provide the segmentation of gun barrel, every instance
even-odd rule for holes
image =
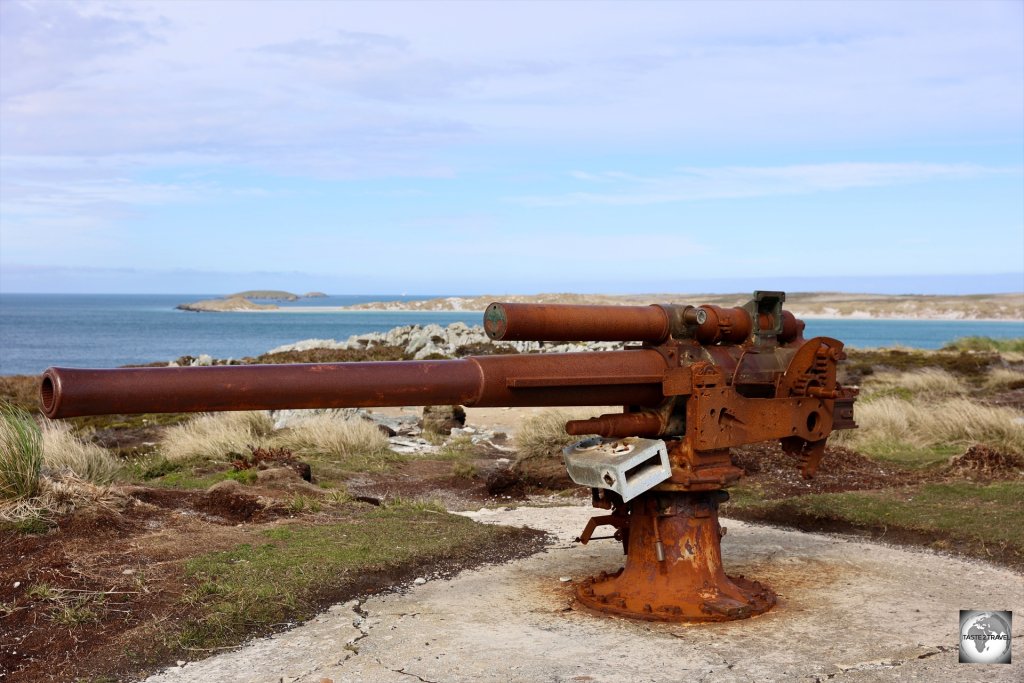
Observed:
[[[98,369],[49,368],[42,377],[40,396],[43,413],[51,418],[106,414],[123,414],[458,404],[475,406],[658,405],[663,398],[661,383],[667,367],[664,358],[654,350],[471,357],[453,360],[156,368]]]
[[[484,329],[492,340],[513,341],[533,340],[546,341],[631,341],[657,343],[666,340],[670,333],[670,318],[664,307],[657,305],[641,306],[543,304],[523,304],[495,302],[489,305],[484,314]]]

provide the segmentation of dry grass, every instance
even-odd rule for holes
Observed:
[[[325,412],[300,419],[274,437],[275,445],[306,456],[320,456],[342,460],[356,456],[369,456],[382,455],[388,451],[389,443],[388,439],[376,425],[366,420],[333,412]]]
[[[869,401],[874,397],[896,394],[905,396],[916,395],[935,398],[958,396],[968,393],[968,387],[962,379],[945,370],[938,368],[926,368],[907,372],[886,372],[873,374],[865,381],[862,388],[864,398]]]
[[[175,463],[203,460],[228,461],[248,451],[248,445],[261,446],[273,430],[273,421],[268,412],[258,411],[244,412],[230,412],[201,415],[183,424],[170,427],[165,432],[159,449],[168,461]]]
[[[984,444],[1002,452],[1024,454],[1024,414],[1012,408],[982,405],[962,397],[949,398],[933,403],[912,402],[893,396],[882,396],[871,401],[859,402],[856,407],[855,417],[860,429],[833,432],[832,442],[870,451],[875,450],[882,444],[903,444],[918,448],[926,448],[955,445]]]
[[[111,510],[117,509],[124,497],[114,493],[108,487],[96,485],[70,474],[65,474],[59,478],[41,477],[37,495],[0,504],[0,523],[17,526],[26,522],[35,523],[25,526],[26,530],[35,532],[42,531],[55,523],[58,517],[86,508],[99,507]]]
[[[591,413],[576,413],[560,410],[547,410],[523,419],[516,433],[515,438],[519,461],[528,460],[532,458],[547,457],[558,454],[563,447],[586,437],[569,435],[565,430],[565,423],[570,420],[590,418]]]
[[[42,437],[39,427],[33,418],[24,411],[8,404],[0,404],[0,499],[14,500],[32,497],[38,492],[42,459]]]
[[[121,469],[121,463],[104,448],[84,441],[75,434],[67,423],[46,420],[42,427],[42,440],[43,466],[50,472],[60,474],[70,473],[81,479],[97,484],[104,484],[112,482]]]
[[[991,390],[999,390],[1014,389],[1024,387],[1024,372],[1005,368],[993,368],[987,375],[985,379],[985,388]]]

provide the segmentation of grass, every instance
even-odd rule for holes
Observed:
[[[475,455],[476,447],[470,436],[458,436],[447,441],[441,448],[435,458],[442,460],[460,461],[471,458]]]
[[[555,456],[559,456],[562,448],[585,437],[569,435],[565,430],[565,423],[570,420],[588,417],[591,414],[578,414],[560,410],[545,410],[522,420],[515,437],[519,461]]]
[[[213,472],[198,472],[193,468],[184,468],[174,470],[148,482],[152,485],[164,487],[187,489],[206,489],[219,482],[226,480],[234,480],[244,485],[251,485],[257,481],[258,475],[256,470],[246,470],[236,471],[231,469]]]
[[[103,592],[93,591],[71,591],[53,587],[45,583],[39,583],[31,585],[26,592],[26,596],[31,600],[48,603],[47,617],[56,624],[64,627],[71,628],[99,621],[106,601],[106,596]]]
[[[42,434],[43,464],[52,473],[70,473],[81,479],[98,484],[107,484],[114,480],[122,469],[121,463],[104,448],[85,441],[77,436],[69,425],[63,422],[49,421],[43,423]]]
[[[33,375],[5,375],[0,377],[0,403],[9,405],[29,413],[39,413],[39,393],[40,377]]]
[[[918,370],[899,372],[880,372],[867,377],[862,386],[861,401],[869,401],[876,397],[890,395],[908,399],[919,396],[929,399],[944,397],[966,395],[969,390],[967,383],[961,378],[942,368],[923,368]]]
[[[395,464],[407,461],[405,457],[390,451],[388,437],[371,422],[358,418],[350,418],[334,413],[321,413],[300,420],[273,436],[272,445],[291,451],[314,466],[316,472],[329,480],[343,480],[354,472],[382,472],[390,470]]]
[[[182,599],[184,604],[194,614],[176,634],[177,644],[187,648],[204,648],[236,643],[244,636],[265,631],[286,621],[308,618],[335,593],[363,581],[370,572],[386,570],[413,572],[417,564],[458,554],[501,538],[511,530],[477,524],[460,516],[448,514],[431,506],[390,503],[350,522],[312,526],[289,525],[262,532],[260,542],[242,545],[231,550],[204,554],[188,561],[185,570],[190,587]]]
[[[993,368],[986,376],[984,380],[984,387],[989,390],[993,391],[1008,390],[1024,388],[1024,372],[1017,370],[1006,368]]]
[[[261,445],[273,430],[273,421],[268,413],[263,411],[244,411],[200,415],[185,423],[167,428],[160,446],[161,454],[170,462],[222,461],[227,462],[247,452],[249,445]]]
[[[991,366],[1002,362],[1000,354],[994,351],[986,352],[946,351],[929,351],[917,349],[906,349],[886,348],[884,349],[847,349],[848,359],[840,365],[841,372],[853,378],[871,375],[880,370],[908,371],[929,368],[939,368],[963,377],[976,377],[984,374]]]
[[[1024,559],[1024,481],[1002,481],[988,484],[961,482],[923,484],[905,488],[807,495],[772,501],[759,500],[756,495],[733,496],[726,513],[744,518],[811,526],[821,529],[850,527],[885,532],[899,532],[939,549],[963,546],[974,555],[985,557],[1001,553],[1011,564],[1022,565]]]
[[[933,403],[913,402],[889,395],[858,402],[854,413],[860,429],[832,432],[831,443],[851,447],[871,456],[905,461],[909,463],[935,461],[973,444],[982,444],[1007,453],[1024,454],[1024,421],[1020,412],[1008,407],[988,406],[960,397],[950,398]]]
[[[34,418],[23,410],[9,404],[0,404],[0,499],[13,500],[33,497],[39,492],[41,467],[43,463],[43,436]]]
[[[275,437],[275,445],[299,454],[325,457],[343,460],[356,456],[371,456],[380,455],[387,451],[389,444],[387,436],[372,422],[358,418],[352,418],[331,412],[312,415],[301,419]]]
[[[946,344],[942,350],[947,351],[980,351],[984,352],[989,351],[1019,353],[1024,353],[1024,338],[1000,339],[980,336],[970,336],[958,338]]]

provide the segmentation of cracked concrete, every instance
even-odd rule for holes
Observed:
[[[724,521],[730,530],[722,545],[729,572],[755,578],[773,587],[780,597],[778,606],[764,615],[745,621],[695,625],[650,623],[598,617],[572,608],[572,583],[559,581],[564,575],[576,579],[621,565],[621,546],[609,540],[583,547],[572,542],[592,512],[588,507],[562,507],[465,513],[482,522],[532,526],[550,531],[555,538],[546,552],[511,563],[464,572],[453,578],[335,606],[307,624],[227,653],[166,671],[147,680],[156,683],[236,682],[240,683],[333,682],[568,681],[835,681],[842,683],[883,680],[930,681],[1023,680],[1024,577],[1006,569],[925,552],[858,542],[850,539]],[[1015,662],[1010,666],[957,664],[958,609],[1013,609],[1020,617],[1014,629]]]

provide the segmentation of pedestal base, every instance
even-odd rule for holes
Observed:
[[[718,491],[705,492],[648,492],[630,502],[626,534],[627,558],[625,567],[613,574],[603,574],[585,580],[577,587],[576,596],[579,603],[589,609],[639,619],[665,621],[720,621],[746,618],[767,611],[776,603],[776,596],[769,588],[743,577],[727,577],[722,567],[720,541],[724,531],[718,522],[718,505],[724,494]]]

